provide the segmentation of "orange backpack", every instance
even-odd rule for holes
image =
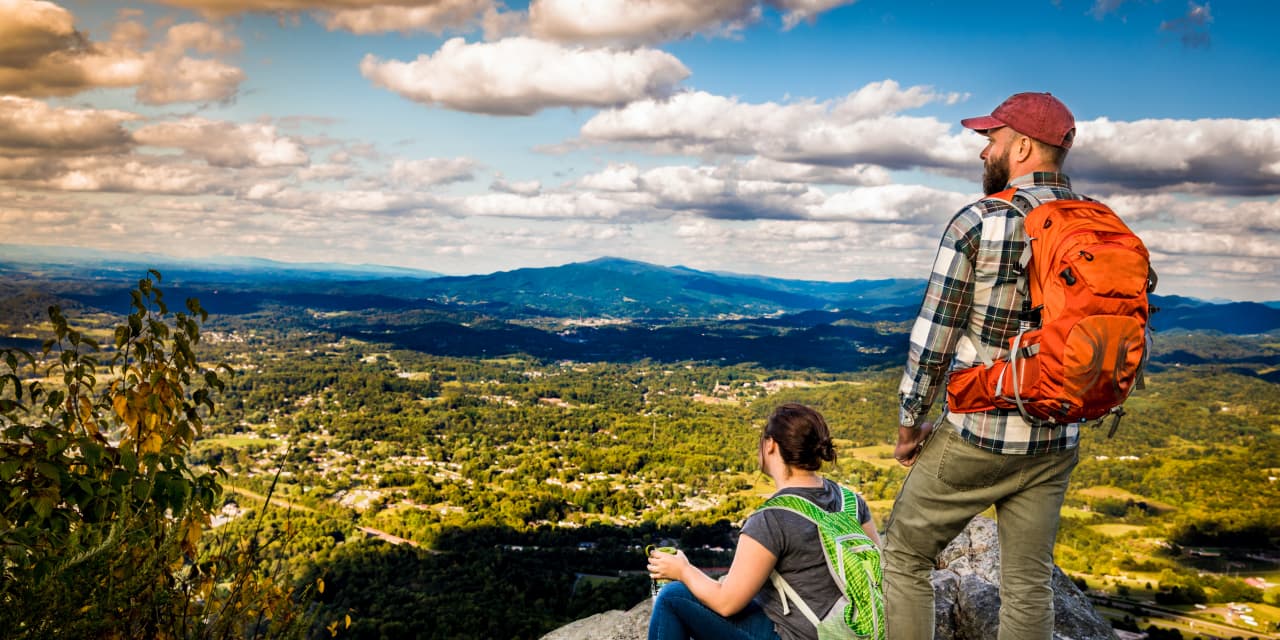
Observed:
[[[1069,424],[1114,415],[1110,436],[1124,412],[1121,405],[1139,381],[1148,353],[1148,292],[1155,287],[1146,247],[1110,208],[1098,202],[1079,200],[1052,200],[1028,210],[1013,203],[1016,188],[990,196],[1023,211],[1028,246],[1022,259],[1022,291],[1029,302],[1024,309],[1024,329],[1009,340],[1009,357],[993,361],[978,336],[969,334],[984,364],[951,372],[947,387],[948,409],[956,414],[1015,408],[1031,423]]]

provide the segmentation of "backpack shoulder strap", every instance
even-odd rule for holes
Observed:
[[[1030,192],[1015,187],[1011,187],[1002,191],[986,196],[983,200],[991,200],[1001,202],[1012,207],[1020,213],[1025,216],[1033,209],[1044,203]]]
[[[1002,191],[987,196],[983,199],[1000,202],[1011,207],[1025,219],[1034,209],[1044,203],[1032,194],[1016,187],[1011,187]],[[1023,297],[1024,314],[1030,312],[1029,284],[1027,272],[1032,257],[1031,242],[1028,236],[1018,260],[1018,277],[1017,290]],[[989,369],[995,364],[989,348],[983,342],[979,335],[971,325],[964,334],[972,344],[977,355],[985,368]]]
[[[856,493],[841,485],[837,485],[840,491],[841,501],[838,511],[832,512],[822,508],[812,501],[801,496],[790,494],[775,495],[767,500],[757,511],[774,508],[781,508],[799,515],[822,527],[831,521],[830,516],[840,513],[853,516],[853,522],[860,526],[857,516],[857,500]]]
[[[803,600],[795,590],[777,571],[773,570],[770,576],[770,581],[778,592],[782,607],[783,615],[789,615],[790,611],[788,601],[794,602],[797,608],[814,627],[818,627],[821,621],[813,611]]]

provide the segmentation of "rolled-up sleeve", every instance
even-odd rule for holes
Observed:
[[[973,304],[974,280],[974,260],[981,238],[981,215],[972,207],[967,207],[954,217],[945,231],[936,256],[920,310],[910,333],[908,359],[899,390],[900,404],[900,424],[919,424],[921,417],[927,415],[954,356],[957,341],[965,331]]]

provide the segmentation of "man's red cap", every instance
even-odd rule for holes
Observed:
[[[1070,148],[1074,139],[1075,129],[1074,117],[1068,108],[1059,100],[1048,93],[1025,92],[1013,95],[1001,104],[988,116],[982,116],[961,120],[962,126],[980,132],[1004,126],[1008,126],[1020,133],[1049,145]]]

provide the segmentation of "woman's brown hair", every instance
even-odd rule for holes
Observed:
[[[820,469],[823,461],[832,462],[836,461],[836,454],[828,426],[820,413],[804,404],[788,403],[777,407],[769,417],[762,434],[761,441],[768,437],[778,444],[782,459],[786,464],[801,469],[815,471]]]

